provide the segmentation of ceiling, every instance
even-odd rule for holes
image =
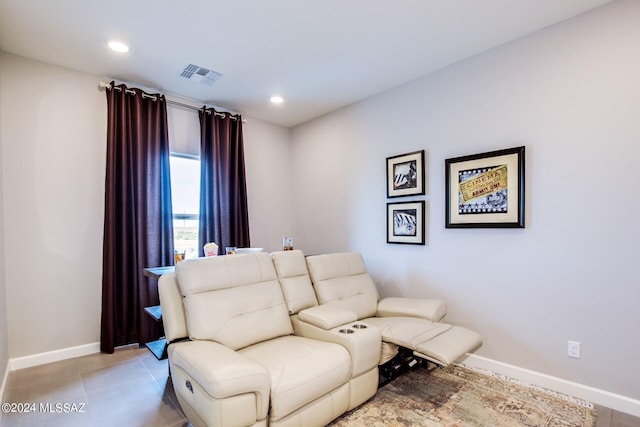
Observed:
[[[0,0],[0,49],[7,52],[159,91],[168,95],[227,108],[245,115],[285,126],[292,126],[428,74],[459,61],[607,3],[612,0],[252,0],[111,0],[107,2],[80,0]],[[190,63],[219,72],[224,75],[211,86],[180,77],[181,72]],[[119,39],[132,47],[128,54],[115,53],[105,46],[108,39]],[[274,106],[268,99],[274,94],[284,96],[284,103]]]

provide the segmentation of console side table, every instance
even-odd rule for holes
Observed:
[[[155,341],[145,343],[146,346],[159,361],[167,358],[167,344],[166,339],[163,337]],[[144,269],[144,276],[154,280],[158,280],[162,274],[170,273],[175,271],[175,266],[166,266],[164,267],[153,267]],[[151,317],[156,321],[161,322],[162,320],[162,310],[160,305],[157,305],[144,308],[145,313]]]

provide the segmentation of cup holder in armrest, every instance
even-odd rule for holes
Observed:
[[[351,329],[346,329],[346,328],[344,329],[340,329],[339,332],[345,334],[351,334],[355,332]]]
[[[367,325],[363,324],[356,324],[352,325],[353,328],[358,329],[366,329],[367,327]]]

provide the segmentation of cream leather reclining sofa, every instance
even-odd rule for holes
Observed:
[[[378,301],[377,295],[359,254],[332,254],[305,258],[301,251],[262,253],[205,258],[183,261],[176,266],[175,273],[165,274],[158,280],[172,381],[179,403],[193,426],[322,426],[372,397],[378,387],[378,365],[389,358],[381,352],[385,346],[406,346],[438,363],[446,364],[480,344],[478,337],[432,321],[445,315],[443,306],[440,302],[396,299]],[[403,332],[403,316],[420,313],[428,311],[428,319],[419,319],[428,330],[413,342]],[[377,320],[376,315],[394,314],[384,323]],[[435,344],[429,349],[423,340],[428,335]],[[420,328],[414,321],[408,324],[414,333]],[[449,334],[448,340],[439,336]]]
[[[265,253],[258,253],[186,260],[178,264],[174,273],[160,276],[159,290],[168,349],[170,371],[177,398],[189,421],[196,426],[322,426],[374,395],[377,389],[377,364],[380,353],[380,333],[372,328],[346,338],[338,332],[328,334],[324,339],[314,339],[294,334],[285,299],[271,257]],[[356,360],[350,355],[354,352],[365,356]]]

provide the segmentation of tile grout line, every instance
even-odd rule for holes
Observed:
[[[188,423],[188,421],[179,403],[175,394],[166,396],[168,399],[175,408],[182,416]],[[153,374],[150,369],[147,365],[142,359],[141,361],[153,379],[153,380],[158,386],[162,392],[163,397],[166,391],[166,384],[164,389],[162,385],[158,380]],[[169,370],[168,359],[166,363],[167,370],[166,368],[167,378],[167,386],[170,381],[171,384],[170,386],[173,390],[173,385],[172,380],[169,374],[170,372]],[[137,358],[141,358],[141,354],[136,353]]]

